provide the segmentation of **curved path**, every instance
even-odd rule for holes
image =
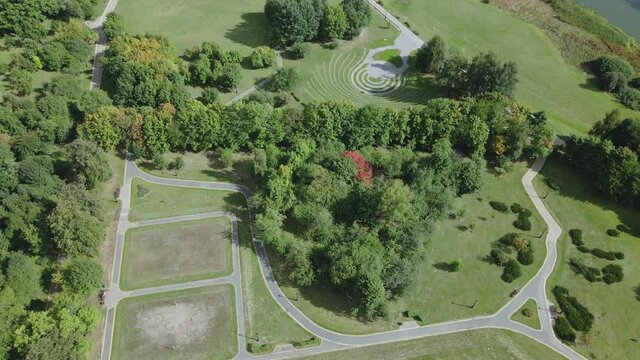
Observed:
[[[263,355],[258,357],[268,359],[291,358],[357,346],[372,345],[483,328],[499,328],[519,332],[548,346],[569,359],[583,359],[583,357],[557,339],[552,329],[552,321],[548,309],[550,304],[545,289],[546,281],[553,269],[557,256],[555,244],[562,231],[538,196],[531,182],[544,165],[546,158],[539,158],[522,178],[524,188],[548,227],[546,242],[547,253],[543,264],[536,275],[522,288],[520,292],[495,314],[407,329],[402,329],[365,335],[345,335],[328,330],[316,324],[300,311],[280,290],[272,272],[265,249],[255,234],[253,227],[253,215],[251,211],[251,191],[244,186],[235,184],[186,180],[156,177],[143,172],[129,159],[126,163],[124,185],[121,189],[120,196],[122,207],[118,224],[118,232],[111,287],[107,295],[108,315],[105,330],[102,359],[109,360],[116,305],[119,300],[125,297],[183,289],[230,282],[235,288],[237,302],[236,307],[238,323],[238,353],[237,358],[242,359],[254,357],[246,352],[242,336],[244,332],[244,322],[243,301],[235,217],[231,214],[218,212],[183,216],[132,223],[127,222],[130,208],[131,182],[134,177],[139,177],[146,181],[161,185],[229,191],[242,193],[246,197],[249,208],[252,239],[258,257],[262,275],[272,297],[291,318],[304,328],[322,340],[321,345],[316,347]],[[229,216],[233,222],[234,270],[232,275],[225,278],[211,279],[126,292],[120,290],[118,285],[124,240],[124,232],[131,227],[211,217],[214,216]],[[511,315],[516,311],[531,297],[537,301],[541,330],[536,330],[510,319]]]

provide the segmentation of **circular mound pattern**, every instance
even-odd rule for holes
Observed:
[[[301,94],[305,101],[322,100],[348,100],[357,105],[375,104],[393,107],[401,107],[414,104],[424,104],[429,98],[429,92],[416,82],[411,75],[404,75],[389,79],[381,79],[369,75],[366,68],[367,64],[363,63],[369,50],[365,49],[361,52],[356,52],[333,54],[329,62],[321,63],[305,81]]]

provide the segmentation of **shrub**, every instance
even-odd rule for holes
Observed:
[[[629,78],[634,77],[634,70],[632,66],[626,61],[618,56],[610,55],[606,55],[599,58],[595,61],[595,68],[594,70],[597,76],[602,76],[607,73],[614,72],[619,72],[625,75]]]
[[[205,88],[200,97],[201,102],[206,105],[215,103],[219,98],[219,91],[214,87],[208,87],[206,88]]]
[[[528,265],[532,264],[534,260],[533,249],[529,247],[526,251],[522,251],[518,252],[517,259],[522,265]]]
[[[594,317],[587,308],[582,305],[576,298],[569,295],[569,291],[565,287],[556,286],[552,291],[557,301],[559,306],[565,315],[571,326],[578,331],[589,331],[593,324]]]
[[[453,272],[458,272],[461,268],[462,267],[461,262],[460,260],[454,260],[450,265],[450,271]]]
[[[511,259],[509,259],[503,269],[503,272],[501,277],[504,282],[510,283],[521,276],[521,272],[520,265],[515,260]]]
[[[640,77],[635,77],[637,78],[631,79],[628,83],[628,85],[633,88],[640,90]]]
[[[616,264],[609,264],[602,268],[603,279],[606,284],[610,284],[622,281],[624,276],[622,267]]]
[[[618,237],[619,235],[619,231],[615,229],[609,229],[606,231],[607,235],[608,235],[612,237]]]
[[[150,191],[150,189],[140,184],[138,184],[136,188],[136,194],[137,198],[142,198],[146,196]]]
[[[600,281],[601,271],[595,267],[591,267],[586,265],[580,260],[578,258],[572,257],[569,262],[572,269],[575,273],[583,275],[588,281],[593,282]]]
[[[529,209],[525,208],[518,203],[513,203],[510,208],[513,213],[517,214],[521,214],[526,217],[530,217],[532,216],[532,212]]]
[[[419,310],[413,309],[409,309],[406,313],[406,317],[409,318],[413,319],[417,321],[425,321],[426,318],[424,314]]]
[[[259,344],[254,342],[249,342],[247,345],[247,349],[249,353],[255,354],[259,354],[270,353],[274,350],[275,346],[274,344],[270,343],[263,344]]]
[[[221,149],[219,154],[219,158],[221,165],[225,168],[229,168],[234,165],[232,164],[234,163],[233,156],[233,152],[231,149],[227,148],[222,148],[224,149]]]
[[[582,239],[583,233],[581,229],[573,229],[569,230],[569,235],[571,239],[573,245],[577,246],[581,246],[585,244],[584,243]]]
[[[509,259],[506,254],[502,251],[498,249],[492,249],[490,253],[490,256],[494,264],[498,265],[499,266],[505,266]]]
[[[591,254],[599,258],[605,259],[611,261],[616,260],[616,252],[612,252],[606,251],[603,250],[598,248],[595,248],[591,250]]]
[[[640,108],[640,90],[631,87],[627,87],[618,92],[617,96],[621,103],[632,109],[639,110]]]
[[[255,48],[248,58],[248,61],[251,67],[255,69],[271,67],[275,63],[276,55],[274,50],[266,46],[260,46]]]
[[[582,252],[583,253],[589,253],[592,251],[586,246],[582,245],[577,247],[578,251]]]
[[[617,252],[613,252],[616,259],[619,260],[623,260],[625,257],[624,253],[619,251]]]
[[[314,336],[302,341],[293,342],[292,345],[296,348],[303,348],[308,347],[315,346],[320,344],[320,339]]]
[[[621,232],[628,233],[631,231],[630,227],[624,224],[618,224],[616,227],[617,230]]]
[[[300,59],[305,58],[308,53],[310,49],[309,45],[304,43],[294,43],[288,50],[288,54],[291,58],[296,59]]]
[[[576,335],[575,331],[571,328],[570,324],[567,319],[563,317],[560,317],[555,320],[553,327],[556,336],[562,340],[570,342],[575,342]]]
[[[513,246],[515,240],[519,237],[517,233],[508,233],[500,238],[499,241],[501,243],[507,246]]]
[[[158,170],[162,170],[166,168],[166,162],[162,154],[158,153],[157,153],[153,155],[153,157],[152,162],[155,169]]]
[[[507,212],[509,208],[508,207],[505,203],[497,201],[490,201],[489,203],[491,207],[495,210],[502,212]]]
[[[531,222],[529,218],[520,213],[518,216],[517,220],[513,222],[513,226],[523,231],[530,231],[531,229]]]
[[[526,308],[522,310],[522,315],[529,318],[533,316],[533,312],[530,309]]]
[[[627,87],[628,77],[624,74],[620,72],[609,72],[602,75],[599,80],[601,88],[605,91],[613,93],[617,93]]]

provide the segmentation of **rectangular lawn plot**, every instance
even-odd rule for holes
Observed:
[[[233,287],[229,285],[218,286],[129,298],[122,300],[118,305],[116,311],[116,319],[112,349],[112,359],[122,360],[127,359],[188,359],[192,360],[205,359],[231,359],[237,351],[236,322]]]
[[[225,217],[216,217],[207,219],[135,228],[128,231],[125,236],[125,243],[122,272],[121,287],[128,290],[203,279],[222,276],[231,273],[233,268],[231,254],[231,221]]]

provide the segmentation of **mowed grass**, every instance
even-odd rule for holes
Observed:
[[[389,24],[377,12],[372,11],[372,21],[362,32],[360,36],[352,40],[346,41],[339,41],[339,46],[335,49],[331,49],[321,44],[310,44],[310,53],[302,60],[285,60],[284,66],[294,68],[300,76],[299,84],[292,90],[296,98],[303,102],[330,100],[350,101],[359,106],[369,105],[373,104],[388,107],[401,107],[424,104],[430,99],[440,96],[438,89],[433,85],[431,79],[415,72],[410,71],[405,74],[403,85],[397,90],[385,95],[372,95],[364,93],[352,83],[354,76],[353,72],[359,68],[369,50],[392,45],[399,34],[398,30]]]
[[[156,185],[148,183],[136,178],[133,183],[132,206],[130,217],[139,217],[145,219],[220,210],[234,212],[238,218],[242,278],[245,315],[246,339],[259,337],[262,342],[279,343],[289,343],[303,341],[309,339],[311,335],[286,314],[275,301],[269,292],[262,276],[255,250],[251,241],[251,230],[249,225],[246,201],[241,194],[219,191]],[[143,184],[152,190],[145,198],[146,202],[142,207],[134,203],[136,184]],[[178,178],[187,179],[188,172],[179,172]]]
[[[228,284],[187,290],[122,299],[117,306],[111,358],[120,360],[129,359],[139,360],[144,359],[230,359],[237,353],[237,328],[233,287]]]
[[[515,359],[524,360],[559,360],[564,358],[553,350],[523,335],[505,330],[493,329],[460,332],[406,341],[389,343],[321,354],[302,358],[306,360],[335,360],[358,359],[376,360],[399,359],[420,359],[459,360],[463,359],[474,360],[478,359],[511,360]]]
[[[180,52],[206,41],[218,43],[225,51],[236,50],[240,52],[242,56],[248,56],[256,46],[269,45],[269,34],[267,20],[264,14],[264,0],[238,0],[234,1],[218,0],[185,0],[181,1],[165,0],[119,0],[115,12],[124,16],[127,32],[134,34],[141,34],[150,33],[165,36],[170,42]],[[251,87],[260,80],[273,74],[275,70],[271,68],[265,69],[243,69],[243,77],[238,87],[239,92]],[[226,101],[238,94],[232,93],[221,93],[220,101]]]
[[[400,56],[400,51],[397,49],[388,49],[374,54],[374,60],[378,60],[390,62],[391,63],[397,67],[400,68],[403,64],[402,58]]]
[[[123,277],[119,283],[124,290],[130,290],[218,277],[230,274],[233,270],[233,265],[231,251],[231,223],[227,217],[219,217],[206,219],[135,228],[128,230],[125,236],[125,245],[121,272]]]
[[[425,41],[437,34],[443,37],[446,43],[460,50],[464,55],[471,57],[483,51],[493,51],[505,60],[515,61],[517,65],[519,81],[516,93],[516,100],[533,108],[547,112],[556,130],[562,134],[577,133],[586,133],[593,123],[602,118],[604,114],[614,108],[620,108],[626,116],[639,116],[640,112],[633,112],[617,102],[613,96],[596,89],[591,78],[579,69],[565,62],[560,53],[549,39],[538,28],[519,19],[513,14],[501,10],[477,0],[435,0],[425,1],[389,0],[384,2],[384,6],[401,20],[409,22],[412,28],[418,30],[420,37]]]
[[[454,212],[461,212],[458,219],[448,219],[438,222],[427,241],[427,256],[414,275],[415,283],[403,296],[389,303],[389,317],[371,322],[362,321],[349,316],[349,300],[339,293],[320,287],[300,289],[287,283],[284,276],[286,269],[275,267],[281,288],[288,297],[300,299],[295,304],[308,316],[320,325],[340,333],[361,334],[397,328],[397,322],[412,320],[403,317],[402,313],[408,310],[418,310],[424,315],[423,324],[432,324],[494,313],[510,300],[510,292],[521,287],[538,271],[546,254],[543,240],[540,236],[546,227],[527,196],[520,180],[528,168],[527,163],[516,163],[512,172],[501,175],[486,173],[486,185],[477,193],[465,195],[456,200]],[[501,280],[502,267],[490,263],[488,256],[494,242],[504,235],[511,232],[523,233],[525,239],[530,240],[535,255],[533,264],[522,267],[522,276],[510,285]],[[489,204],[492,200],[505,202],[508,206],[516,202],[532,211],[532,230],[524,233],[512,226],[517,216],[511,212],[501,213],[491,208]],[[457,272],[449,272],[445,270],[447,264],[459,259],[463,267]],[[515,259],[515,253],[510,256]]]
[[[182,178],[202,181],[221,182],[228,182],[253,186],[255,181],[253,173],[253,156],[249,153],[233,153],[234,164],[230,167],[223,166],[220,162],[218,153],[213,151],[194,153],[189,152],[179,153],[170,152],[163,155],[166,163],[168,164],[173,161],[177,156],[181,156],[184,161],[184,166],[179,172],[178,176]],[[174,170],[166,169],[158,170],[154,168],[152,162],[143,159],[137,161],[138,166],[146,172],[159,177],[175,178],[176,174]]]
[[[520,308],[511,316],[511,320],[517,321],[530,327],[537,330],[541,328],[538,312],[537,304],[535,300],[531,298]],[[532,313],[530,317],[525,316],[522,312],[526,309]]]
[[[565,286],[575,298],[587,307],[595,317],[594,325],[588,334],[583,336],[579,335],[575,349],[586,357],[601,359],[637,359],[640,345],[632,340],[637,338],[640,333],[640,321],[637,321],[637,310],[640,305],[640,296],[637,291],[640,280],[640,211],[608,200],[598,193],[583,177],[561,160],[554,157],[549,160],[534,183],[539,195],[549,194],[543,201],[564,231],[558,241],[558,258],[554,270],[547,284],[548,298],[555,302],[551,289],[557,285]],[[622,282],[609,285],[602,282],[591,283],[581,276],[574,273],[568,264],[570,257],[576,257],[582,260],[588,265],[600,268],[610,263],[618,264],[623,268],[624,278]],[[582,230],[585,246],[610,251],[621,251],[626,255],[624,260],[609,261],[579,252],[569,238],[568,231],[573,228]],[[619,237],[611,237],[606,234],[606,230],[615,228],[620,222],[632,228],[631,233],[621,233]],[[561,186],[557,192],[550,189],[546,183],[549,178]]]
[[[134,178],[132,182],[131,207],[129,218],[130,221],[136,221],[167,217],[202,213],[207,212],[229,210],[234,206],[241,206],[244,202],[242,194],[226,191],[222,191],[203,189],[199,189],[171,186],[159,185],[147,182],[138,178]],[[140,185],[150,191],[143,197],[139,197],[138,186]]]

